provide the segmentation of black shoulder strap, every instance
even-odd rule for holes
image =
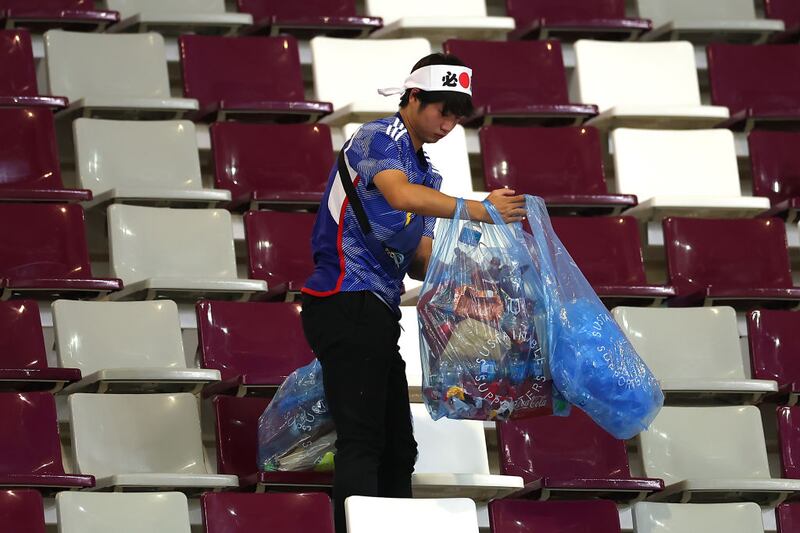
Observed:
[[[362,230],[365,235],[372,233],[372,229],[362,204],[358,196],[352,181],[350,177],[350,173],[345,160],[345,149],[348,145],[345,145],[340,152],[338,159],[338,173],[347,197]]]

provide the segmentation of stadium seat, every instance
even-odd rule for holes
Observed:
[[[253,17],[247,13],[225,12],[225,0],[171,0],[167,2],[160,0],[105,0],[108,7],[119,12],[121,21],[109,28],[109,32],[143,32],[152,31],[166,35],[174,35],[183,33],[216,34],[232,35],[253,23]]]
[[[417,308],[413,306],[404,305],[400,307],[402,316],[400,320],[401,332],[398,344],[403,361],[404,359],[406,377],[409,387],[409,397],[411,402],[419,403],[423,401],[422,396],[422,367],[420,349],[420,329]]]
[[[66,95],[70,103],[68,108],[58,114],[68,120],[79,116],[98,118],[146,119],[179,118],[198,109],[197,100],[171,97],[164,40],[160,34],[153,33],[132,35],[89,34],[51,30],[44,34],[45,57],[48,93],[54,95]]]
[[[759,46],[715,44],[707,47],[710,98],[713,104],[728,107],[731,117],[719,126],[739,130],[749,131],[755,128],[797,129],[800,122],[800,82],[793,74],[800,66],[800,45],[771,45]]]
[[[38,491],[29,489],[0,491],[0,522],[3,533],[45,533],[45,527],[44,506],[42,496]]]
[[[490,528],[493,533],[528,533],[534,531],[538,533],[621,533],[618,510],[614,502],[599,500],[575,501],[553,501],[541,502],[505,499],[491,501],[488,506]]]
[[[781,473],[783,477],[795,480],[800,480],[800,407],[796,406],[789,407],[777,407],[777,431],[779,443],[781,468]]]
[[[120,279],[100,279],[93,276],[89,259],[85,233],[83,208],[75,204],[0,204],[0,227],[15,229],[0,233],[0,300],[35,295],[36,299],[61,298],[92,298],[104,296],[111,292],[120,290],[122,286]]]
[[[273,35],[290,34],[300,39],[308,39],[316,35],[326,35],[332,37],[356,37],[365,36],[382,26],[382,20],[377,17],[367,17],[356,14],[356,0],[305,0],[301,3],[291,3],[284,0],[236,0],[239,11],[250,13],[256,21],[248,31],[255,33]]]
[[[118,121],[80,118],[73,122],[77,180],[80,185],[93,191],[93,199],[86,207],[104,207],[110,203],[129,203],[162,206],[212,207],[230,200],[230,192],[203,188],[195,125],[189,121]]]
[[[8,438],[0,439],[0,485],[6,488],[36,488],[47,494],[61,490],[93,487],[96,479],[91,475],[68,474],[64,471],[55,402],[53,395],[45,392],[32,392],[30,393],[0,393],[0,424]]]
[[[685,41],[661,43],[621,43],[582,40],[575,42],[575,55],[576,67],[571,86],[573,96],[578,102],[598,105],[600,114],[587,123],[602,129],[612,129],[616,127],[629,127],[671,129],[712,127],[729,118],[728,108],[702,105],[693,45]]]
[[[410,531],[417,533],[439,533],[443,531],[457,531],[461,533],[479,533],[475,502],[465,498],[439,499],[405,499],[351,496],[345,502],[348,533],[373,533],[377,531],[384,533],[406,533]]]
[[[228,211],[217,209],[212,210],[155,208],[114,204],[107,209],[111,271],[125,281],[125,289],[114,295],[114,299],[163,298],[194,300],[208,295],[218,299],[231,298],[243,300],[267,292],[267,283],[257,280],[239,279],[237,275],[231,216]]]
[[[754,503],[682,504],[640,502],[633,506],[633,522],[636,533],[673,533],[678,531],[712,533],[764,533],[761,508]]]
[[[452,420],[443,418],[437,421],[433,421],[424,404],[411,404],[414,436],[418,444],[419,452],[412,480],[414,496],[426,498],[446,496],[459,497],[467,497],[480,501],[486,501],[507,496],[523,488],[523,479],[517,475],[490,475],[485,434],[482,422],[471,420]]]
[[[38,92],[35,65],[30,34],[23,30],[0,30],[0,107],[43,107],[56,110],[66,107],[67,103],[66,97],[40,96]]]
[[[487,16],[486,0],[439,0],[432,2],[425,0],[409,0],[399,3],[395,0],[365,0],[366,15],[383,18],[383,27],[369,34],[373,38],[398,38],[419,36],[442,41],[451,38],[484,39],[494,39],[503,38],[514,29],[514,21],[511,17]]]
[[[198,400],[194,395],[185,394],[72,394],[67,399],[71,428],[71,441],[76,467],[82,472],[92,472],[97,479],[96,489],[113,491],[158,489],[197,492],[238,487],[236,476],[213,474],[207,470],[202,443]]]
[[[515,19],[516,29],[509,35],[509,39],[540,39],[557,38],[563,41],[573,41],[580,38],[587,38],[609,40],[633,40],[652,28],[652,24],[649,20],[625,17],[625,0],[506,0],[506,12]]]
[[[229,190],[232,197],[231,209],[257,209],[261,207],[286,206],[298,208],[317,207],[322,199],[334,161],[334,150],[332,145],[330,128],[323,124],[246,124],[234,122],[217,122],[210,126],[211,147],[214,164],[215,188]]]
[[[799,221],[798,210],[800,206],[800,160],[800,155],[795,148],[800,140],[800,133],[794,132],[754,130],[748,136],[749,157],[751,166],[753,195],[768,197],[772,205],[771,209],[759,215],[765,217],[775,216],[783,219],[788,223],[795,223]]]
[[[332,111],[331,103],[305,100],[302,74],[297,42],[292,36],[268,37],[243,37],[231,38],[196,35],[184,35],[179,38],[179,43],[184,97],[195,98],[200,102],[200,109],[194,119],[208,121],[232,119],[256,121],[313,122]]]
[[[62,203],[88,201],[93,197],[89,190],[64,189],[62,181],[53,115],[50,109],[41,107],[19,108],[0,108],[0,124],[4,125],[0,131],[0,202],[16,201],[31,202],[58,202]]]
[[[0,391],[27,391],[46,390],[54,393],[59,391],[68,383],[78,381],[81,377],[80,369],[72,368],[52,368],[48,365],[38,305],[34,300],[18,300],[7,302],[0,302]]]
[[[677,309],[648,309],[625,307],[615,307],[612,314],[636,351],[655,375],[664,391],[667,403],[697,403],[708,400],[732,403],[757,403],[767,394],[777,392],[777,384],[774,378],[751,377],[749,366],[745,368],[740,345],[736,311],[730,307],[712,307]]]
[[[597,106],[570,103],[567,91],[567,80],[563,62],[561,44],[556,41],[531,41],[525,42],[449,40],[444,43],[444,51],[455,55],[473,69],[473,103],[476,109],[475,115],[467,118],[466,124],[477,126],[491,124],[540,125],[578,125],[597,114]]]
[[[361,123],[390,115],[397,111],[399,98],[380,96],[376,90],[380,88],[401,86],[418,60],[431,53],[431,45],[426,39],[418,38],[377,41],[315,37],[310,42],[315,99],[333,103],[334,112],[320,120],[325,123],[340,126],[353,122]]]
[[[294,303],[228,302],[202,300],[196,304],[198,335],[198,357],[203,368],[213,369],[221,373],[222,381],[205,387],[204,395],[222,394],[249,395],[271,395],[292,371],[311,362],[315,356],[305,340],[300,319],[300,306]]]
[[[771,42],[784,43],[797,43],[800,39],[800,6],[793,0],[764,0],[763,6],[765,17],[772,19],[777,19],[783,21],[785,26],[785,31],[771,36]]]
[[[331,490],[333,478],[331,472],[301,471],[282,471],[264,472],[259,470],[257,465],[258,447],[258,420],[270,402],[269,398],[250,397],[240,398],[219,395],[212,400],[216,421],[217,457],[217,472],[224,474],[238,476],[240,487],[244,489],[258,486],[259,491],[277,489],[281,491]]]
[[[129,302],[81,302],[59,300],[51,304],[59,366],[79,368],[84,379],[66,388],[65,393],[84,392],[200,392],[205,384],[221,380],[219,371],[187,368],[184,351],[177,305],[171,301]]]
[[[200,502],[205,533],[245,533],[263,530],[267,522],[270,531],[277,533],[334,533],[331,500],[325,493],[306,493],[290,494],[280,493],[258,494],[230,493],[206,493],[201,496]]]
[[[652,285],[647,282],[643,258],[642,246],[637,221],[631,217],[553,217],[551,221],[554,229],[560,240],[602,301],[610,308],[620,305],[658,305],[666,299],[675,295],[675,290],[667,285]]]
[[[304,283],[314,271],[311,243],[312,230],[317,216],[311,213],[268,211],[248,211],[243,217],[249,262],[248,275],[252,280],[263,280],[268,286],[266,299],[293,300],[299,293]]]
[[[574,408],[568,417],[537,417],[497,423],[497,430],[500,470],[502,474],[522,476],[526,488],[516,495],[542,500],[563,499],[604,498],[622,502],[637,501],[656,491],[663,489],[664,483],[659,479],[637,478],[631,477],[625,442],[614,438],[596,424],[582,411]]]
[[[777,533],[796,533],[800,527],[800,504],[796,503],[784,503],[776,507],[775,512],[775,516],[777,528]]]
[[[760,309],[747,314],[747,334],[753,378],[777,381],[780,400],[791,405],[796,405],[800,394],[800,360],[797,356],[800,351],[800,339],[797,334],[800,329],[799,315],[790,311],[770,310]]]
[[[619,128],[610,133],[614,149],[613,157],[616,171],[616,187],[619,193],[636,194],[639,204],[626,211],[626,215],[634,216],[644,222],[672,216],[742,217],[753,216],[769,209],[769,198],[742,195],[733,133],[724,129],[680,131]]]
[[[74,31],[102,31],[110,25],[119,21],[119,13],[114,11],[100,10],[95,9],[95,0],[0,0],[0,25],[7,28],[19,27],[37,33],[50,29],[59,28],[68,29]]]
[[[636,205],[637,201],[635,195],[608,194],[603,163],[604,151],[598,131],[590,127],[532,128],[497,126],[484,126],[479,133],[484,175],[484,182],[486,190],[508,187],[520,194],[529,194],[542,197],[552,215],[592,215],[619,214],[622,210]]]
[[[113,530],[122,533],[150,533],[156,531],[160,533],[190,533],[191,529],[188,502],[184,494],[173,492],[159,492],[136,494],[69,492],[63,492],[56,495],[56,507],[59,533],[106,533]]]
[[[699,503],[751,501],[768,506],[778,504],[788,496],[800,493],[800,480],[771,478],[761,417],[757,406],[717,406],[713,407],[663,407],[648,429],[638,436],[645,475],[663,478],[666,486],[665,490],[654,494],[648,499],[684,503]]]
[[[654,29],[641,37],[642,40],[679,40],[683,39],[702,45],[714,42],[765,43],[771,35],[785,30],[782,21],[757,18],[754,0],[718,0],[710,2],[695,2],[691,0],[636,0],[636,7],[639,15],[653,20]]]
[[[668,218],[663,221],[668,283],[675,287],[676,296],[668,301],[669,305],[678,307],[702,305],[730,305],[740,310],[747,310],[757,307],[796,307],[800,301],[800,288],[794,286],[790,269],[784,223],[778,219],[722,219]]]

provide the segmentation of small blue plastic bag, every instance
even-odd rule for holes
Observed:
[[[333,469],[334,446],[336,437],[333,422],[325,400],[321,365],[316,359],[309,364],[294,371],[283,383],[259,419],[258,428],[258,468],[263,471],[329,471]]]
[[[594,291],[554,232],[543,199],[526,195],[526,211],[531,233],[525,232],[525,242],[534,263],[547,315],[547,351],[550,374],[555,388],[567,401],[583,410],[599,425],[619,440],[631,438],[648,427],[663,405],[663,394],[656,378],[641,359]],[[491,211],[495,221],[502,221],[493,207]]]

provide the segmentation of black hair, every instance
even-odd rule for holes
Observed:
[[[443,114],[447,115],[451,114],[460,117],[467,117],[473,115],[474,109],[471,96],[465,93],[450,91],[427,91],[419,90],[416,94],[422,108],[430,104],[443,103]],[[412,69],[411,73],[425,66],[436,65],[466,66],[461,60],[452,54],[434,53],[419,60]],[[412,89],[407,89],[400,99],[400,108],[404,108],[408,105]]]

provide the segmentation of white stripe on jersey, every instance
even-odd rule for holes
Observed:
[[[343,205],[346,198],[346,193],[342,185],[337,168],[337,173],[330,191],[327,204],[329,213],[338,226]],[[346,166],[349,172],[351,181],[355,180],[357,173],[350,165],[346,154],[346,150],[349,149],[352,143],[352,137],[350,142],[346,144],[344,148],[345,152],[345,160]]]

